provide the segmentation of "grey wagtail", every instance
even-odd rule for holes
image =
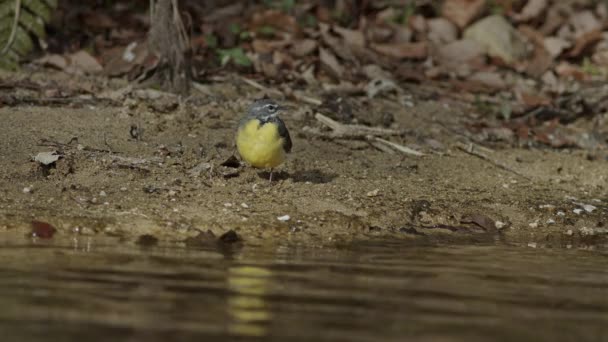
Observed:
[[[281,110],[289,108],[280,105],[270,99],[265,98],[254,101],[247,113],[239,122],[236,137],[236,143],[238,151],[242,159],[252,166],[258,168],[270,168],[270,176],[269,180],[272,181],[272,170],[284,162],[286,153],[290,153],[292,146],[292,142],[287,128],[284,123],[278,115]]]

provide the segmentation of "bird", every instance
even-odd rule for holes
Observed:
[[[286,158],[286,154],[291,152],[292,147],[292,143],[289,132],[284,122],[278,115],[282,111],[290,107],[280,105],[271,99],[267,98],[262,98],[254,101],[246,113],[240,120],[238,126],[235,140],[238,152],[242,159],[255,168],[261,168],[270,169],[269,181],[272,182],[272,177],[273,169],[282,164]]]

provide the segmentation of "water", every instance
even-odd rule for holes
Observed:
[[[282,341],[402,341],[407,337],[419,341],[608,341],[608,252],[598,251],[496,246],[413,246],[395,242],[362,243],[338,249],[278,246],[248,246],[215,248],[140,247],[109,241],[84,239],[61,243],[23,241],[0,241],[0,331],[3,341],[64,341],[82,339],[88,341],[159,341],[264,339]]]

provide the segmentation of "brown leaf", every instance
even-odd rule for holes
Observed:
[[[456,24],[461,29],[465,27],[480,15],[485,8],[485,0],[445,0],[442,9],[442,15],[449,20]]]
[[[427,21],[429,30],[428,36],[429,40],[438,45],[450,43],[456,40],[458,36],[458,29],[453,23],[448,20],[444,18],[436,18]]]
[[[284,12],[278,10],[270,9],[272,10],[267,10],[261,13],[254,13],[251,25],[253,30],[257,30],[262,27],[267,26],[271,26],[279,30],[294,33],[298,31],[299,27],[296,20],[293,16],[289,15]]]
[[[45,222],[35,220],[31,222],[32,226],[32,230],[31,233],[32,237],[36,237],[44,239],[48,239],[52,238],[56,231],[56,228],[54,227],[50,224]]]
[[[492,232],[497,230],[494,220],[485,215],[481,214],[474,214],[462,217],[460,221],[462,223],[472,223],[480,227],[486,231]]]
[[[83,50],[81,50],[68,56],[54,55],[48,55],[41,58],[36,61],[37,63],[58,68],[70,74],[79,74],[86,73],[93,74],[101,72],[103,69],[99,62],[87,52]]]
[[[569,57],[576,58],[580,56],[589,48],[596,43],[602,40],[602,34],[601,30],[595,30],[586,33],[578,37],[572,50],[568,54]]]
[[[519,22],[528,21],[534,19],[538,17],[544,12],[548,5],[548,0],[528,0],[525,6],[523,7],[521,12],[513,15],[514,20]]]
[[[546,37],[544,40],[544,47],[553,58],[559,57],[562,53],[562,52],[571,46],[570,42],[564,39],[557,37]]]
[[[541,95],[523,92],[519,92],[515,94],[523,104],[528,108],[533,108],[543,106],[551,106],[552,102],[551,99]]]
[[[324,48],[319,47],[319,57],[322,67],[335,78],[340,79],[342,78],[344,73],[344,69],[337,59],[331,52]]]
[[[422,59],[427,57],[428,51],[428,46],[427,42],[414,42],[416,43],[384,44],[371,44],[372,49],[381,54],[391,57],[399,59]]]
[[[134,42],[126,46],[123,46],[108,50],[102,55],[102,59],[104,62],[104,74],[111,76],[118,76],[127,74],[137,66],[142,65],[149,55],[148,45],[144,42]]]
[[[577,66],[564,61],[562,61],[555,67],[555,71],[558,75],[567,77],[571,77],[579,81],[584,81],[589,79],[589,77],[581,68]]]
[[[463,64],[481,64],[485,58],[485,50],[480,44],[475,41],[467,39],[458,40],[446,45],[440,47],[437,51],[438,58],[442,64],[457,66]]]
[[[295,41],[293,44],[290,51],[294,56],[299,57],[303,57],[308,55],[315,51],[318,45],[316,41],[317,40],[309,39],[301,39],[303,40]]]
[[[364,35],[361,31],[357,30],[352,30],[337,26],[333,26],[333,30],[341,36],[347,44],[359,46],[365,46],[365,39]]]

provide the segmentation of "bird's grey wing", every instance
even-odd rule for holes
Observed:
[[[278,130],[279,134],[283,139],[283,146],[284,150],[288,153],[291,151],[292,147],[292,143],[289,132],[284,122],[278,117],[275,118],[275,119],[278,126]]]

